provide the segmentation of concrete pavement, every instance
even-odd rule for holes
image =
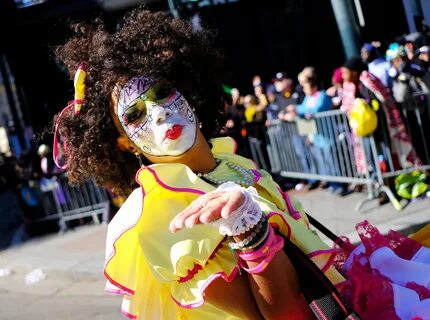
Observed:
[[[120,310],[121,297],[111,296],[104,292],[103,268],[106,225],[90,225],[77,228],[62,235],[55,234],[32,240],[19,247],[0,252],[0,273],[6,269],[12,270],[12,274],[0,277],[0,319],[5,320],[13,319],[18,320],[30,319],[35,320],[68,319],[121,319]],[[344,197],[339,197],[320,189],[307,192],[290,191],[290,195],[296,197],[301,201],[307,212],[316,218],[336,234],[350,236],[355,241],[354,225],[358,222],[366,219],[377,226],[384,232],[391,228],[409,234],[430,221],[430,199],[419,200],[410,204],[402,211],[396,211],[390,203],[380,206],[375,202],[367,205],[375,208],[359,214],[353,210],[358,201],[367,196],[363,193],[354,193]],[[46,278],[31,285],[25,284],[25,276],[37,267],[42,270]]]
[[[39,320],[46,320],[59,319],[63,320],[82,319],[110,320],[121,319],[120,310],[121,298],[107,294],[104,290],[105,281],[102,274],[104,259],[104,242],[107,229],[105,225],[89,225],[67,232],[63,235],[52,235],[30,241],[19,247],[0,252],[0,271],[11,270],[11,275],[0,277],[0,320],[22,320],[26,319]],[[25,280],[27,275],[36,269],[42,270],[45,278],[33,284],[28,285]]]

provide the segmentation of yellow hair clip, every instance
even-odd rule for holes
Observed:
[[[82,62],[82,64],[80,64],[75,74],[74,81],[75,94],[74,97],[74,111],[76,115],[79,115],[82,106],[85,93],[85,80],[87,74],[85,70],[85,66]]]

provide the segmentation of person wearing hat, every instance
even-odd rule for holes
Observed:
[[[369,72],[376,76],[385,86],[390,87],[390,80],[388,72],[390,66],[388,62],[382,57],[378,53],[378,49],[373,45],[369,43],[364,43],[361,49],[361,57],[363,61],[367,64]]]
[[[283,72],[277,72],[274,78],[272,79],[273,85],[268,87],[267,92],[267,96],[269,104],[266,108],[266,114],[267,118],[266,125],[270,125],[271,120],[277,120],[279,113],[283,111],[287,106],[297,104],[297,94],[293,90],[293,80],[288,77],[287,73]]]
[[[295,94],[294,90],[294,86],[293,79],[286,74],[288,73],[282,72],[278,72],[272,80],[274,85],[275,90],[278,96],[278,99],[280,99],[281,104],[289,103],[288,99],[297,99],[297,94]],[[284,100],[283,102],[281,99],[282,97]]]
[[[397,43],[390,44],[386,53],[387,60],[391,62],[391,67],[389,70],[389,74],[391,79],[393,96],[397,103],[401,104],[410,99],[411,99],[414,93],[423,92],[429,92],[428,87],[423,80],[426,74],[425,70],[420,62],[412,61],[408,59],[405,47]]]

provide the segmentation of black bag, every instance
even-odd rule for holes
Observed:
[[[288,239],[284,238],[284,251],[288,256],[293,264],[298,275],[300,285],[312,311],[318,320],[359,320],[359,318],[345,302],[338,291],[325,275],[313,262],[308,256],[304,253],[292,242]],[[309,216],[309,222],[318,229],[325,234],[332,240],[338,242],[340,239],[323,226],[316,220]]]

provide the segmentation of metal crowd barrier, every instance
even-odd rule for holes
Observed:
[[[346,114],[339,110],[333,110],[315,114],[311,120],[297,119],[293,122],[275,121],[267,128],[267,137],[265,143],[253,138],[249,140],[254,160],[262,169],[267,165],[261,162],[262,147],[266,146],[270,161],[271,172],[285,177],[333,182],[348,183],[367,186],[368,197],[357,204],[356,210],[360,211],[365,203],[376,198],[381,192],[385,192],[397,210],[402,209],[407,202],[399,202],[388,186],[388,179],[403,173],[411,172],[418,169],[423,170],[430,169],[429,142],[425,134],[426,124],[430,124],[429,109],[429,96],[420,94],[398,107],[403,113],[405,123],[414,146],[421,151],[420,157],[423,163],[419,166],[413,166],[399,170],[395,170],[391,154],[389,137],[383,113],[378,112],[378,116],[382,119],[377,139],[372,135],[361,138],[362,151],[366,166],[366,170],[357,170],[353,146],[354,140]],[[381,170],[379,157],[383,157],[385,168]],[[415,128],[415,134],[413,134],[411,128]]]
[[[408,173],[417,170],[421,170],[425,171],[430,169],[430,140],[425,130],[430,128],[430,93],[415,93],[411,98],[400,104],[398,104],[399,109],[403,116],[404,123],[414,148],[422,163],[421,165],[410,166],[410,167],[399,170],[394,169],[393,161],[391,157],[391,153],[387,153],[388,163],[388,169],[382,173],[378,165],[376,168],[377,172],[376,177],[381,191],[386,193],[395,207],[399,210],[403,208],[404,206],[396,200],[390,189],[384,183],[387,179],[392,178],[404,173]],[[373,161],[377,162],[376,155],[376,147],[374,143],[372,146],[372,154],[375,156]]]
[[[422,149],[417,151],[423,162],[430,163],[430,139],[429,134],[425,131],[430,129],[430,94],[426,93],[415,93],[412,97],[404,102],[399,104],[399,108],[405,121],[405,125],[409,134],[410,134],[412,140],[416,146],[420,146]]]
[[[30,222],[32,223],[50,220],[58,220],[61,233],[68,229],[67,222],[73,220],[79,219],[91,216],[95,224],[100,224],[100,220],[99,215],[101,215],[103,221],[108,221],[109,214],[110,200],[106,190],[97,187],[93,181],[88,182],[77,186],[71,186],[68,182],[66,175],[59,175],[49,179],[42,179],[39,183],[39,189],[40,201],[44,211],[44,215]]]

